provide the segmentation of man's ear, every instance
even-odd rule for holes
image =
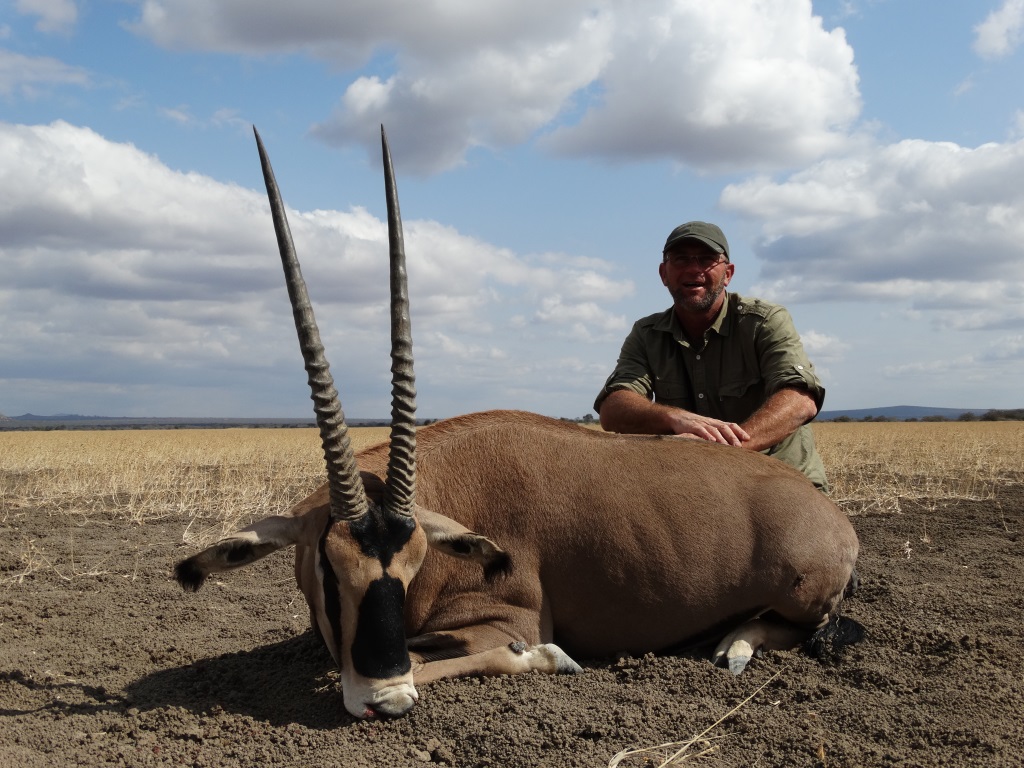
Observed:
[[[735,271],[735,266],[730,261],[726,266],[726,270],[725,275],[723,281],[723,285],[726,286],[730,283]]]

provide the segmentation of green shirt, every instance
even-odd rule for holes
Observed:
[[[803,389],[813,397],[819,412],[826,392],[815,374],[788,311],[782,306],[728,292],[720,313],[699,343],[692,343],[684,333],[673,308],[638,320],[623,344],[617,364],[595,402],[594,409],[599,413],[604,398],[612,391],[622,389],[634,391],[661,404],[679,407],[691,412],[729,422],[742,423],[773,394],[786,386]],[[810,425],[806,424],[765,452],[798,468],[820,488],[828,487],[823,465],[816,449]]]

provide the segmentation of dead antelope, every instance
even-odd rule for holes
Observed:
[[[419,698],[414,684],[451,676],[581,671],[562,647],[581,658],[663,650],[696,639],[721,638],[713,658],[739,673],[757,648],[790,649],[832,620],[854,572],[859,542],[846,516],[799,472],[774,459],[733,447],[664,437],[607,434],[525,412],[495,411],[462,416],[414,430],[415,394],[403,237],[391,158],[382,132],[390,246],[393,401],[391,441],[354,455],[293,246],[284,208],[263,144],[256,135],[279,246],[327,464],[328,483],[282,515],[260,520],[178,564],[174,574],[184,589],[197,590],[209,574],[245,565],[294,544],[296,580],[309,605],[311,622],[341,668],[345,708],[356,717],[404,714]]]

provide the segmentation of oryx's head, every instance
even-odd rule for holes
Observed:
[[[346,709],[358,717],[402,714],[414,704],[418,694],[414,688],[404,629],[404,603],[407,587],[422,563],[428,544],[414,510],[415,480],[415,395],[410,318],[402,228],[389,146],[382,127],[382,137],[390,245],[392,368],[392,419],[387,479],[383,486],[369,495],[357,468],[340,402],[332,379],[290,233],[281,196],[259,134],[256,138],[294,318],[311,390],[327,466],[331,517],[319,541],[316,557],[322,608],[315,619],[323,636],[341,668]]]

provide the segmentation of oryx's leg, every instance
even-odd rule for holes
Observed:
[[[734,674],[740,674],[756,652],[763,649],[770,650],[788,650],[794,648],[813,633],[815,626],[798,625],[783,619],[762,617],[745,622],[724,637],[717,646],[710,660],[717,665],[725,665]]]
[[[718,645],[711,659],[716,664],[725,663],[734,674],[741,673],[755,652],[761,649],[776,650],[790,650],[809,638],[818,630],[824,628],[836,614],[844,596],[856,580],[854,565],[856,549],[845,551],[845,559],[828,567],[808,568],[793,581],[789,590],[780,596],[769,608],[729,633]]]
[[[425,662],[414,662],[413,668],[414,682],[418,684],[446,678],[476,675],[490,676],[520,674],[536,670],[549,674],[574,674],[582,672],[582,668],[554,643],[531,645],[517,641],[468,656]]]
[[[554,643],[531,643],[514,637],[509,633],[491,625],[479,625],[451,631],[430,633],[409,639],[408,643],[413,665],[414,680],[417,684],[445,678],[476,675],[520,674],[534,670],[550,674],[574,674],[582,671],[581,667]]]

